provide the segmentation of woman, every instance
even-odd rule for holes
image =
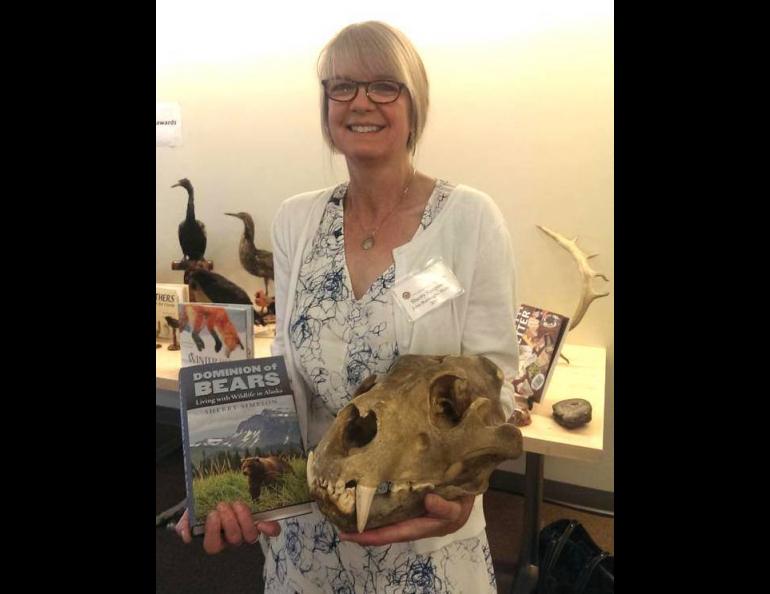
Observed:
[[[345,156],[350,180],[332,188],[302,194],[284,201],[273,223],[277,331],[272,352],[286,357],[306,445],[312,449],[367,375],[386,373],[400,354],[482,354],[496,363],[511,380],[517,367],[513,265],[510,239],[504,219],[490,198],[477,190],[431,177],[415,168],[411,160],[425,125],[428,106],[428,80],[420,57],[404,34],[383,23],[369,22],[347,26],[326,45],[319,59],[322,132],[331,149]],[[341,534],[318,512],[278,522],[260,522],[255,526],[245,505],[223,503],[207,519],[204,547],[210,554],[221,551],[228,544],[254,543],[263,534],[266,592],[402,592],[419,585],[433,592],[495,592],[495,581],[485,533],[481,496],[448,501],[432,493],[425,498],[426,516],[358,534]],[[439,261],[452,269],[464,292],[412,321],[395,301],[392,290],[407,276],[429,269]],[[513,390],[507,380],[501,396],[507,419],[514,410]],[[177,528],[185,541],[190,541],[185,515]]]

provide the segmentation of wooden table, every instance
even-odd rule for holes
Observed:
[[[565,344],[562,351],[571,363],[559,360],[544,400],[532,410],[532,424],[521,428],[526,456],[524,521],[518,567],[512,590],[512,594],[530,594],[536,586],[538,577],[538,544],[541,503],[542,505],[544,456],[553,456],[588,461],[597,461],[603,453],[606,348]],[[552,415],[552,403],[569,398],[583,398],[592,404],[592,421],[582,427],[570,430],[563,428],[554,421]],[[162,342],[162,347],[156,350],[156,390],[177,392],[180,363],[180,351],[167,351],[168,342]],[[273,340],[272,333],[263,331],[254,340],[254,357],[270,356],[270,346]],[[155,405],[179,408],[178,396],[165,392],[165,400],[158,391]]]

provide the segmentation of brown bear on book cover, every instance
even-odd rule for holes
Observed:
[[[241,469],[244,475],[248,476],[249,486],[249,492],[252,500],[256,501],[259,497],[262,485],[268,482],[276,480],[282,474],[288,472],[294,473],[290,464],[281,457],[273,455],[266,457],[250,457],[243,460],[241,465]]]

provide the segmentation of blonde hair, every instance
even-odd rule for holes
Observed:
[[[410,121],[410,131],[407,147],[413,154],[425,126],[429,102],[429,86],[426,72],[422,61],[415,48],[406,36],[398,30],[384,23],[376,21],[368,21],[361,23],[351,24],[340,31],[328,42],[319,55],[317,69],[319,80],[336,77],[335,62],[339,61],[361,65],[370,77],[386,75],[405,85],[411,98]],[[328,100],[321,88],[321,117],[323,138],[333,152],[337,152],[330,134],[328,118]]]

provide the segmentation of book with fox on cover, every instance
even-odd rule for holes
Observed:
[[[188,286],[184,284],[162,283],[156,283],[156,334],[157,338],[172,339],[172,330],[166,318],[178,319],[178,303],[189,301],[189,290]]]
[[[247,359],[254,356],[254,308],[250,305],[206,303],[190,303],[184,302],[179,304],[179,322],[178,337],[181,353],[181,367],[234,360]]]
[[[193,534],[203,534],[207,515],[221,501],[241,501],[250,506],[254,520],[275,520],[311,512],[310,498],[306,475],[307,456],[302,442],[296,409],[283,357],[277,356],[185,367],[180,370],[179,384],[182,436],[190,526]]]
[[[516,332],[519,349],[519,368],[517,377],[512,381],[517,396],[526,398],[531,410],[533,403],[540,403],[545,393],[558,361],[559,355],[568,331],[569,318],[559,314],[528,305],[521,304],[516,317]]]

